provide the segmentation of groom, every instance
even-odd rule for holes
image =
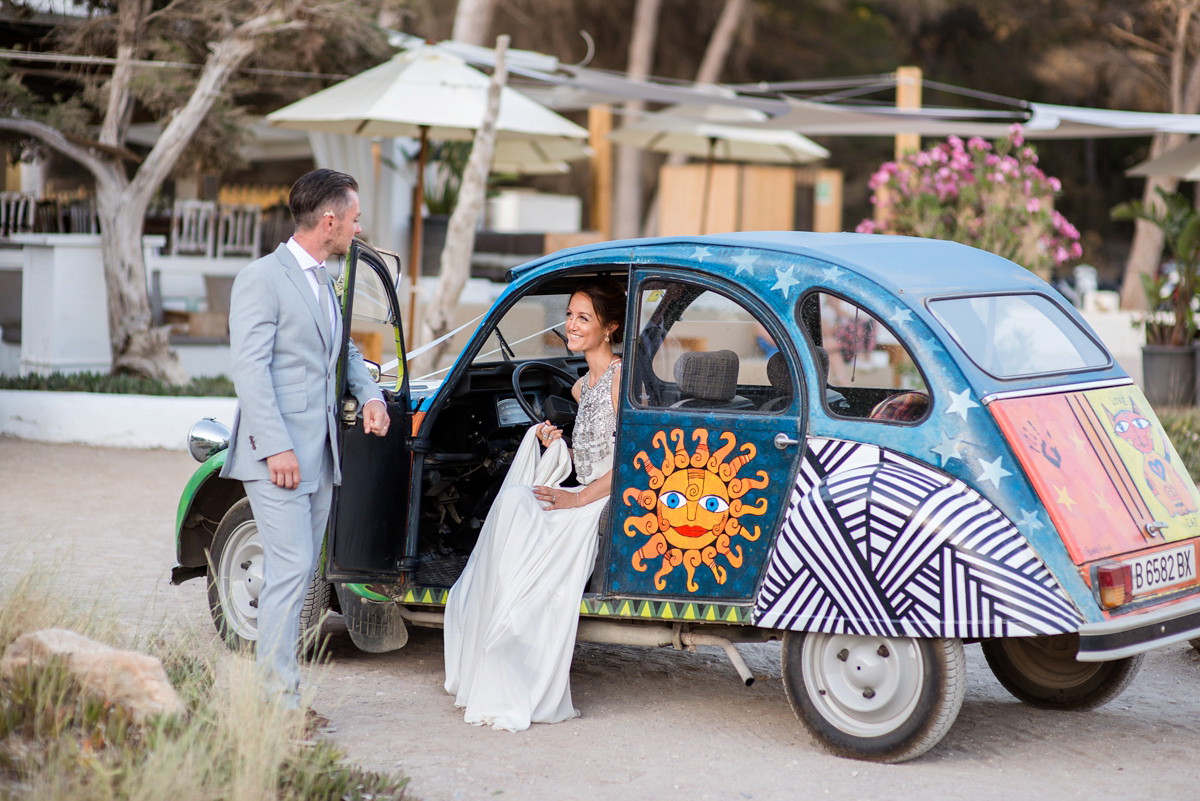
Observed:
[[[229,321],[234,384],[238,399],[229,452],[220,476],[243,480],[264,549],[264,571],[258,603],[258,661],[268,696],[290,709],[300,709],[300,671],[297,656],[300,612],[320,555],[334,485],[340,483],[337,432],[336,370],[343,328],[337,299],[325,268],[328,259],[338,268],[360,228],[357,183],[350,175],[322,168],[302,176],[292,188],[288,202],[296,227],[292,239],[240,271],[233,286]],[[386,406],[357,349],[350,342],[345,367],[349,390],[359,400],[365,431],[385,436],[389,422]],[[307,709],[306,723],[313,728],[328,726],[328,721]]]

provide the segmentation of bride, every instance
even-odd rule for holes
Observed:
[[[597,554],[598,522],[610,493],[620,362],[612,347],[620,344],[625,310],[625,291],[615,279],[600,279],[583,283],[571,296],[566,314],[567,348],[585,355],[589,371],[571,388],[578,405],[572,452],[566,447],[561,430],[548,421],[529,427],[463,573],[450,591],[445,612],[445,689],[465,711],[465,722],[513,731],[527,730],[531,722],[556,723],[579,715],[571,700],[569,680],[581,598]],[[580,487],[558,487],[569,474],[572,458]]]

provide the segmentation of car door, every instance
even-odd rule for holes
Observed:
[[[742,286],[692,270],[656,267],[637,271],[631,284],[631,320],[615,453],[611,530],[602,541],[606,595],[680,601],[748,602],[753,597],[774,532],[787,503],[794,469],[804,446],[805,400],[797,355],[781,320]]]
[[[408,382],[400,312],[393,276],[380,253],[356,241],[347,257],[342,294],[344,328],[339,379],[343,408],[339,429],[342,481],[334,494],[326,552],[326,575],[330,580],[358,582],[396,581],[406,566],[411,458],[406,443],[411,431]],[[353,418],[358,406],[346,390],[345,358],[352,337],[365,358],[380,364],[381,377],[390,420],[388,434],[383,438],[365,433],[361,423]]]

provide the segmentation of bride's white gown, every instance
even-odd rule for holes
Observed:
[[[445,616],[445,691],[455,696],[455,706],[465,708],[465,722],[513,731],[527,730],[531,722],[556,723],[579,715],[571,700],[569,678],[581,598],[597,554],[597,525],[608,497],[580,507],[545,512],[532,493],[532,485],[555,486],[570,474],[570,456],[561,438],[541,455],[534,426],[525,435],[464,571],[449,593]],[[611,470],[611,448],[606,461],[593,465],[587,476],[592,479]]]

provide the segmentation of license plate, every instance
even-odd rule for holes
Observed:
[[[1144,556],[1123,560],[1131,567],[1133,580],[1133,595],[1136,596],[1193,581],[1197,578],[1196,553],[1194,545],[1190,543],[1179,547],[1163,550]]]

